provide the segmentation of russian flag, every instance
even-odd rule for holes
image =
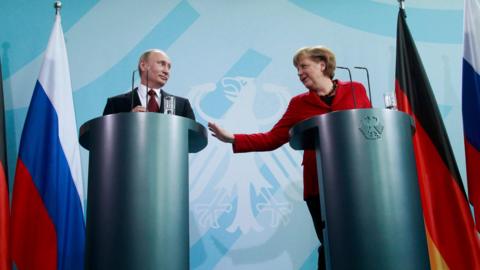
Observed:
[[[67,56],[60,15],[56,15],[55,21],[45,54],[39,77],[36,83],[24,125],[21,139],[15,176],[12,206],[12,259],[19,270],[44,269],[58,269],[71,270],[84,268],[85,223],[83,212],[83,187],[81,175],[79,148]]]
[[[0,270],[7,270],[11,269],[10,252],[10,212],[9,197],[7,167],[6,138],[5,133],[4,102],[3,87],[3,79],[1,63],[1,58],[0,61]]]
[[[465,149],[466,158],[469,199],[474,207],[476,226],[477,231],[480,232],[480,4],[479,0],[465,0],[464,28],[464,47],[463,70],[462,99],[462,107],[464,131]]]

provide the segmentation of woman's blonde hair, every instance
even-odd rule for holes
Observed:
[[[305,47],[298,49],[293,58],[293,62],[294,66],[298,68],[298,64],[302,57],[306,57],[310,58],[313,62],[324,62],[326,67],[324,71],[324,74],[332,79],[333,79],[336,67],[336,61],[335,54],[329,49],[323,46],[317,46]]]

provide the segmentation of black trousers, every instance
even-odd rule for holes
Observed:
[[[325,270],[326,268],[325,254],[323,242],[323,234],[322,230],[323,230],[325,226],[324,222],[322,222],[321,217],[321,210],[319,197],[309,198],[305,199],[307,205],[313,221],[315,230],[318,238],[321,244],[318,250],[318,270]]]

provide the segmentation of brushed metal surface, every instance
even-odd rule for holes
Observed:
[[[206,129],[193,121],[183,117],[153,113],[120,113],[91,120],[81,127],[80,136],[81,145],[90,150],[87,218],[86,269],[189,269],[189,247],[188,152],[199,152],[207,144]]]
[[[316,149],[322,214],[322,218],[326,223],[324,235],[328,269],[430,269],[429,261],[412,140],[414,126],[410,117],[402,112],[379,109],[355,109],[357,110],[338,111],[308,119],[291,128],[291,146],[296,149]]]

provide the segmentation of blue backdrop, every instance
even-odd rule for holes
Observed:
[[[131,73],[136,67],[139,55],[148,48],[161,48],[169,54],[173,62],[171,77],[165,89],[174,94],[189,97],[199,122],[215,121],[235,132],[267,131],[281,116],[290,97],[305,91],[292,64],[292,56],[299,47],[322,44],[336,51],[338,66],[366,66],[370,70],[373,106],[383,107],[382,93],[394,91],[396,28],[398,5],[397,0],[287,0],[241,1],[201,0],[181,1],[72,0],[63,2],[62,17],[69,58],[76,114],[78,125],[101,115],[107,97],[130,90]],[[190,156],[190,212],[191,269],[315,269],[318,244],[310,217],[302,198],[301,154],[286,146],[272,152],[233,155],[230,147],[210,137],[208,147],[201,152]],[[435,93],[463,178],[465,169],[461,115],[461,70],[463,26],[463,0],[411,0],[406,2],[407,19]],[[19,141],[27,109],[54,18],[53,1],[1,0],[0,5],[1,53],[4,75],[6,106],[9,173],[13,177]],[[86,183],[88,153],[82,149],[83,176]],[[366,75],[354,69],[353,78],[366,84]],[[347,81],[348,75],[339,69],[336,77]]]

